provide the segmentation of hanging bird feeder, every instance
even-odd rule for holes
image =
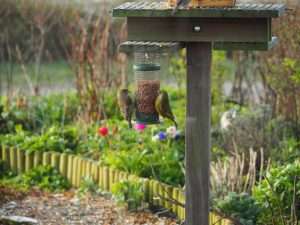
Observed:
[[[135,97],[134,101],[136,122],[140,124],[159,124],[159,115],[155,107],[155,101],[158,95],[160,88],[160,58],[162,53],[173,53],[185,47],[179,43],[166,42],[162,43],[156,42],[125,42],[119,46],[119,51],[127,53],[134,53],[134,57],[135,59],[134,63],[133,68],[135,75]]]
[[[160,87],[160,54],[156,53],[146,52],[140,53],[135,53],[135,63],[133,67],[135,74],[136,83],[135,92],[135,98],[134,102],[136,113],[136,119],[138,123],[145,124],[154,124],[159,123],[159,116],[155,108],[155,101],[158,95]]]

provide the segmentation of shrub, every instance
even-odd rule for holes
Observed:
[[[256,202],[256,200],[248,194],[247,193],[243,193],[239,194],[234,192],[230,192],[223,200],[216,200],[217,206],[218,206],[222,213],[229,215],[238,220],[244,225],[252,225],[256,224],[256,222],[262,210],[262,208],[260,204]]]
[[[266,176],[262,183],[258,185],[254,188],[253,195],[258,202],[262,203],[264,207],[262,215],[260,218],[260,222],[267,224],[284,224],[287,222],[292,225],[293,218],[291,216],[291,207],[296,207],[296,212],[299,217],[300,191],[300,163],[299,159],[293,163],[282,166],[272,168]]]
[[[77,196],[80,197],[84,197],[87,193],[91,193],[93,194],[98,192],[98,186],[97,182],[90,178],[86,177],[81,180],[80,185],[77,191]]]
[[[21,174],[16,177],[11,178],[11,177],[6,178],[3,182],[5,184],[11,185],[17,187],[21,189],[29,189],[29,188],[34,186],[46,191],[63,190],[69,189],[70,185],[65,178],[60,175],[58,171],[50,166],[39,166],[35,168],[34,168],[23,174]]]
[[[113,194],[115,198],[118,202],[123,204],[127,204],[129,210],[136,210],[141,208],[144,207],[144,203],[143,198],[144,194],[143,193],[143,187],[141,183],[137,181],[133,181],[123,180],[113,186],[112,191]]]

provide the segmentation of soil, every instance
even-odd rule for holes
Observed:
[[[39,224],[63,225],[64,224],[85,224],[114,225],[135,225],[139,224],[152,225],[174,225],[179,224],[176,220],[164,217],[160,217],[148,211],[136,212],[128,212],[109,197],[106,197],[98,195],[87,195],[82,198],[78,198],[74,191],[72,191],[61,193],[44,193],[36,189],[32,189],[29,191],[24,192],[0,185],[0,215],[9,216],[23,216],[32,218],[37,220]]]

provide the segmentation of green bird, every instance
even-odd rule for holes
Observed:
[[[171,120],[174,124],[177,129],[177,124],[176,122],[170,106],[169,101],[169,97],[167,92],[163,90],[160,90],[157,99],[156,97],[155,106],[156,110],[159,114],[161,116],[164,118],[167,118]]]
[[[133,102],[129,94],[130,93],[128,89],[121,89],[118,93],[117,95],[119,107],[121,112],[123,116],[127,121],[128,123],[128,127],[131,128],[132,128],[131,120],[133,111]]]

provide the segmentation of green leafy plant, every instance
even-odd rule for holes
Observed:
[[[99,190],[97,182],[92,179],[88,177],[84,177],[81,181],[80,185],[76,192],[78,197],[83,197],[88,193],[95,194],[93,193],[98,193]]]
[[[127,204],[129,210],[137,210],[141,208],[145,207],[143,199],[144,194],[143,193],[143,187],[141,183],[137,181],[133,181],[123,180],[118,183],[114,184],[113,189],[112,187],[112,192],[115,198],[118,202],[123,204]]]
[[[253,195],[257,201],[263,204],[264,208],[260,221],[265,224],[275,224],[282,225],[289,224],[293,225],[296,220],[295,218],[297,215],[299,220],[300,188],[300,163],[299,159],[292,163],[282,166],[275,167],[271,169],[267,174],[262,182],[254,188]],[[297,210],[293,210],[294,207]]]
[[[257,221],[260,214],[262,210],[262,206],[252,197],[248,194],[247,193],[243,193],[239,194],[234,192],[230,192],[223,200],[216,199],[215,201],[218,207],[222,213],[229,215],[238,220],[244,225],[252,225],[256,224]]]
[[[65,178],[60,175],[58,171],[50,166],[39,166],[37,167],[32,169],[26,173],[18,175],[19,176],[13,177],[9,176],[5,179],[3,181],[4,184],[6,184],[17,187],[17,188],[26,190],[27,189],[34,186],[46,191],[63,190],[69,189],[70,185]]]

